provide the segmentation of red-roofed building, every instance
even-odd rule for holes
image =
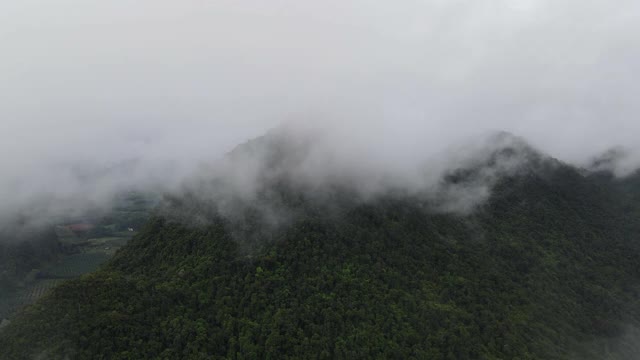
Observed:
[[[87,232],[93,229],[94,225],[86,223],[79,223],[75,224],[68,225],[65,227],[70,230],[77,234],[82,234]]]

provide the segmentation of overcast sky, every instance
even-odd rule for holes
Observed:
[[[492,130],[508,130],[561,160],[578,163],[613,146],[625,146],[635,153],[640,132],[638,75],[640,70],[640,2],[633,0],[493,0],[371,1],[145,0],[19,0],[0,3],[0,192],[5,208],[45,194],[74,198],[101,197],[133,184],[175,184],[198,163],[219,157],[238,143],[261,134],[285,121],[330,129],[335,148],[383,166],[422,159],[415,154],[432,154]],[[79,176],[130,161],[126,171],[114,171],[88,185],[80,185]]]

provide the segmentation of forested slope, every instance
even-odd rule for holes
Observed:
[[[346,189],[335,188],[320,197],[284,183],[274,184],[267,195],[292,216],[274,226],[260,209],[248,205],[235,220],[221,215],[196,196],[167,198],[161,210],[129,244],[102,270],[64,284],[39,303],[27,309],[0,334],[0,359],[26,359],[32,357],[86,359],[259,359],[313,358],[324,359],[606,359],[628,359],[640,356],[640,338],[635,338],[640,320],[640,248],[637,242],[638,219],[630,215],[639,208],[632,195],[639,193],[633,181],[586,175],[566,165],[543,166],[502,178],[493,189],[490,199],[469,215],[436,212],[425,199],[401,192],[385,194],[363,201]]]

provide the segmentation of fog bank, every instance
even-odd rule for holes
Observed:
[[[325,1],[315,4],[292,1],[128,1],[26,0],[0,5],[0,37],[3,45],[0,75],[0,215],[20,211],[44,215],[104,205],[118,191],[135,188],[173,191],[203,165],[214,166],[234,146],[284,124],[308,136],[321,138],[319,153],[326,155],[306,164],[297,178],[331,177],[358,166],[367,179],[384,174],[396,174],[393,185],[410,185],[416,178],[408,175],[420,168],[421,174],[434,179],[494,131],[507,131],[522,137],[541,150],[564,161],[582,166],[614,146],[627,149],[616,170],[621,176],[640,165],[637,142],[640,130],[637,74],[640,68],[640,2],[628,0],[561,1],[505,0],[488,3],[467,0],[388,3]],[[236,178],[251,178],[250,172]]]

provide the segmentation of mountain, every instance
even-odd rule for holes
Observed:
[[[436,187],[436,191],[476,194],[475,189],[491,189],[487,196],[462,212],[444,205],[451,198],[426,191],[405,191],[396,188],[366,196],[346,183],[308,187],[288,177],[294,164],[306,161],[295,144],[264,138],[233,151],[231,159],[261,153],[252,195],[223,197],[205,195],[197,190],[227,188],[225,181],[201,180],[196,188],[166,197],[144,228],[99,271],[62,284],[0,331],[0,359],[304,359],[631,359],[640,357],[640,243],[640,174],[621,178],[583,171],[548,157],[518,142],[503,143],[473,163],[449,172]]]

